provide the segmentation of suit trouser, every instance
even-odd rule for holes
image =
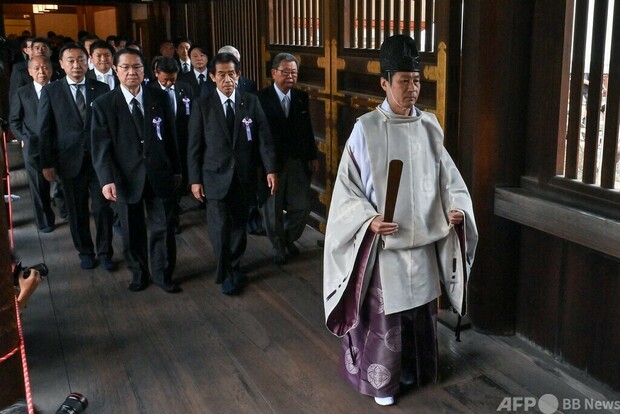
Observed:
[[[91,237],[90,224],[89,195],[91,202],[91,207],[96,229],[96,251],[98,256],[106,255],[111,258],[113,254],[112,239],[112,211],[109,201],[104,198],[101,191],[101,187],[93,167],[90,156],[85,154],[81,168],[77,176],[72,178],[61,177],[73,243],[81,257],[94,255],[94,245]]]
[[[174,196],[163,198],[155,195],[147,178],[141,199],[136,203],[129,204],[124,202],[118,202],[117,210],[121,225],[124,249],[124,255],[127,265],[133,276],[133,284],[144,284],[151,278],[153,282],[160,285],[172,283],[172,276],[176,263],[176,242],[173,228],[171,222],[173,216],[175,200]],[[149,234],[147,238],[147,226]]]
[[[299,238],[303,233],[310,210],[311,181],[304,165],[304,161],[289,158],[278,175],[278,189],[275,194],[270,196],[262,207],[263,219],[266,233],[271,242],[275,252],[283,254],[286,246]]]
[[[216,277],[216,283],[222,283],[228,279],[234,278],[233,272],[238,271],[240,262],[246,248],[247,242],[246,227],[248,208],[248,189],[240,183],[235,175],[228,193],[223,200],[207,199],[207,228],[217,262]]]
[[[34,210],[34,216],[37,227],[40,229],[54,226],[55,222],[55,215],[51,206],[50,183],[44,177],[39,168],[38,156],[34,157],[28,156],[25,150],[23,154],[30,192]]]
[[[53,201],[55,205],[58,210],[59,215],[64,219],[68,218],[68,216],[65,198],[60,177],[58,175],[50,185],[52,189],[52,195]]]

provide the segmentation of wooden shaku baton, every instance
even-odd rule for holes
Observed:
[[[396,159],[394,159],[389,162],[387,182],[386,199],[384,213],[384,222],[393,222],[394,213],[403,166],[403,161]]]

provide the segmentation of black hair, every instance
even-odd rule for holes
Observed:
[[[88,53],[84,47],[78,43],[76,42],[69,42],[64,45],[60,48],[59,53],[58,55],[60,60],[62,60],[64,52],[67,50],[79,49],[80,50],[88,57]]]
[[[31,45],[34,45],[34,43],[42,43],[46,45],[49,49],[51,47],[48,39],[44,37],[34,37],[33,39],[32,37]]]
[[[120,56],[127,54],[132,55],[138,56],[140,58],[142,65],[145,65],[145,59],[143,54],[139,51],[135,49],[129,48],[118,50],[114,56],[114,61],[113,63],[115,67],[116,65],[117,67]]]
[[[83,45],[88,41],[94,41],[101,40],[98,36],[89,34],[87,33],[86,35],[78,38],[80,43]]]
[[[112,46],[110,44],[103,40],[96,40],[96,41],[92,43],[90,47],[89,54],[92,55],[95,49],[106,49],[111,52],[113,56],[116,52]]]
[[[190,47],[188,51],[188,56],[190,56],[192,51],[196,49],[200,50],[200,51],[208,57],[207,48],[203,46],[199,45],[194,45]]]
[[[125,48],[129,48],[131,46],[137,46],[142,52],[142,46],[139,41],[138,41],[134,39],[131,39],[126,42]]]
[[[219,53],[211,60],[209,67],[209,73],[215,75],[216,68],[216,64],[228,63],[233,62],[235,67],[235,72],[239,72],[239,62],[233,54],[227,53]]]
[[[153,68],[155,72],[175,73],[179,73],[179,67],[178,63],[175,59],[170,57],[158,56],[153,62]]]
[[[180,38],[176,38],[173,43],[175,49],[182,43],[187,43],[191,46],[192,46],[192,42],[189,38],[185,37],[178,37]]]

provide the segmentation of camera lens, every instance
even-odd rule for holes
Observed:
[[[44,263],[40,263],[30,267],[30,269],[34,269],[38,271],[42,277],[48,276],[49,270],[46,264]]]
[[[72,414],[79,414],[84,412],[88,406],[88,402],[86,398],[82,395],[78,393],[71,393],[65,400],[61,406],[57,410],[56,414],[61,414],[65,413]]]

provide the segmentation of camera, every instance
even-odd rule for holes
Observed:
[[[26,280],[30,275],[30,270],[33,269],[39,271],[40,275],[43,277],[47,276],[49,272],[48,266],[44,263],[40,263],[29,267],[24,267],[19,260],[15,265],[13,271],[14,285],[18,286],[19,282],[19,278],[20,272],[23,272],[23,276]]]
[[[71,393],[65,400],[55,413],[57,414],[61,414],[65,413],[70,414],[79,414],[84,412],[88,406],[88,402],[86,398],[82,394],[76,393]]]

